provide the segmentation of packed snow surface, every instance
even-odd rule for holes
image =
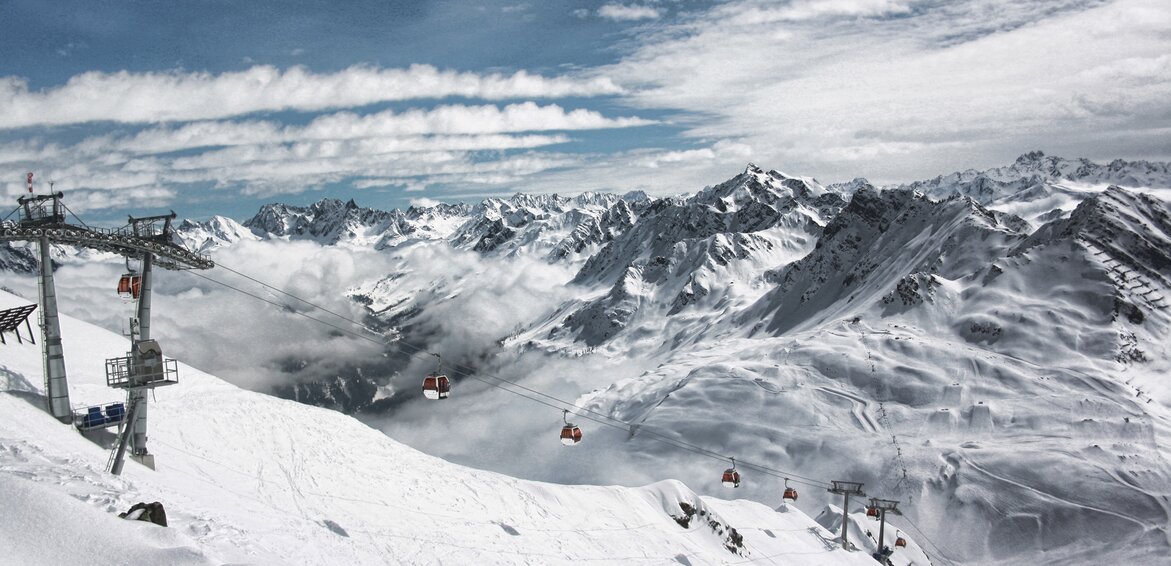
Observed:
[[[665,438],[820,481],[864,481],[868,495],[901,501],[890,526],[911,542],[895,553],[895,563],[949,562],[986,564],[1163,563],[1171,550],[1171,380],[1171,206],[1171,165],[1117,161],[1102,165],[1032,152],[1003,168],[960,172],[899,187],[876,188],[862,178],[834,186],[755,167],[691,196],[534,195],[384,212],[329,198],[308,207],[266,205],[252,220],[183,223],[178,239],[246,272],[375,326],[391,344],[324,330],[298,317],[306,309],[264,289],[261,304],[184,273],[158,277],[155,332],[172,354],[209,368],[238,384],[354,414],[391,437],[436,457],[521,478],[573,484],[623,484],[664,510],[683,508],[660,488],[633,488],[672,476],[702,495],[725,495],[718,473],[728,463],[660,442]],[[114,330],[122,318],[106,301],[122,261],[55,250],[63,309]],[[570,450],[555,444],[561,412],[479,382],[495,375],[555,397],[579,414],[586,409],[627,423],[610,428],[582,421],[586,441]],[[651,564],[761,559],[751,529],[732,517],[739,505],[691,497],[688,508],[712,513],[744,535],[753,558],[693,553],[646,555]],[[287,463],[328,445],[297,442],[297,450],[263,437],[239,451],[276,452],[286,465],[231,464],[256,478],[298,468]],[[35,297],[35,245],[0,250],[5,284]],[[418,396],[419,376],[433,368],[435,350],[456,373],[453,397],[436,406]],[[737,497],[779,506],[783,479],[745,467]],[[268,496],[296,508],[337,496],[349,484],[326,491],[278,475],[247,489],[296,484],[298,496]],[[841,526],[821,486],[800,485],[799,507],[833,532]],[[323,510],[318,525],[334,537],[387,527]],[[851,540],[868,553],[876,547],[876,526],[859,518],[848,525]],[[498,538],[527,532],[504,518],[483,528]],[[327,434],[330,448],[346,447],[363,431]],[[193,426],[249,431],[212,415]],[[160,392],[161,408],[188,394],[184,385]],[[702,535],[718,551],[730,535],[710,529]],[[636,555],[618,543],[601,561]],[[32,383],[40,367],[31,361],[18,375]],[[161,459],[160,474],[185,457],[178,452]],[[385,448],[361,448],[362,460],[378,459]],[[353,462],[327,451],[351,477]],[[848,512],[857,517],[865,500],[854,498]],[[549,519],[578,525],[560,510]],[[432,511],[435,500],[405,506]],[[630,519],[615,530],[643,528]],[[124,349],[113,344],[94,359]],[[336,418],[312,412],[314,423]]]
[[[0,351],[0,506],[6,515],[0,525],[1,562],[15,564],[224,564],[567,564],[580,562],[626,564],[715,564],[732,563],[871,564],[867,553],[842,551],[831,534],[797,509],[774,510],[757,503],[700,497],[678,481],[665,480],[640,488],[552,485],[461,467],[413,450],[342,414],[240,389],[181,363],[179,385],[159,389],[151,402],[149,447],[157,459],[157,471],[129,460],[121,477],[104,472],[113,432],[88,438],[44,413],[40,374],[40,346],[10,340]],[[82,406],[121,400],[104,382],[103,359],[125,351],[126,339],[63,315],[62,321],[73,405]],[[163,502],[170,527],[117,518],[135,502]],[[14,295],[0,292],[0,309],[27,303]],[[549,451],[567,450],[548,437]],[[460,434],[458,421],[451,421],[448,434]]]

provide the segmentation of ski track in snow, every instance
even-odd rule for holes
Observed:
[[[575,378],[577,403],[633,422],[629,431],[588,431],[589,442],[533,465],[533,453],[495,455],[486,464],[540,479],[618,483],[668,470],[700,491],[715,491],[712,462],[665,450],[640,431],[667,435],[816,477],[865,479],[872,495],[896,498],[948,557],[993,564],[1113,561],[1143,564],[1166,554],[1171,474],[1165,447],[1171,438],[1167,376],[1167,278],[1131,254],[1129,236],[1155,249],[1166,245],[1165,217],[1137,193],[1166,196],[1171,182],[1166,165],[1118,162],[1104,166],[1028,153],[1007,169],[962,172],[886,193],[856,186],[870,206],[838,226],[835,238],[816,239],[833,206],[818,208],[811,199],[824,191],[816,182],[754,168],[695,197],[650,202],[593,196],[580,199],[578,212],[563,213],[570,199],[531,197],[484,201],[484,222],[466,205],[401,213],[377,213],[330,200],[307,208],[272,206],[252,221],[281,238],[386,250],[407,238],[411,226],[427,232],[420,241],[454,233],[453,245],[499,258],[561,256],[568,266],[582,266],[577,278],[599,283],[517,325],[499,344],[569,356],[586,366],[607,356],[639,358],[640,371]],[[455,472],[449,501],[427,481],[410,477],[407,506],[382,493],[348,498],[313,466],[340,458],[329,451],[336,438],[291,439],[300,418],[279,410],[270,417],[283,428],[247,449],[232,445],[239,469],[221,467],[200,435],[172,429],[176,441],[157,444],[190,456],[181,471],[203,487],[229,491],[238,504],[281,509],[280,529],[201,520],[227,546],[251,547],[251,541],[308,525],[325,540],[366,538],[372,547],[405,552],[415,561],[455,560],[459,552],[430,556],[423,550],[435,532],[362,525],[353,510],[327,507],[325,500],[408,513],[476,532],[482,543],[459,548],[522,560],[515,544],[530,533],[574,532],[602,546],[602,528],[674,531],[675,524],[640,515],[637,527],[610,508],[599,511],[607,527],[552,529],[540,525],[567,522],[559,507],[573,496],[545,489],[515,489],[523,519],[497,516],[481,504],[500,490]],[[358,289],[389,317],[475,294],[472,277],[441,278],[400,293],[397,275]],[[711,532],[689,529],[681,537],[684,549],[637,557],[631,547],[607,546],[611,556],[665,563],[727,562]],[[812,556],[832,550],[829,534],[814,527],[773,528],[744,528],[763,537],[746,542],[753,560],[766,560],[776,533],[805,533],[820,542]],[[255,236],[233,222],[221,219],[191,233],[212,248]],[[551,535],[529,561],[541,563],[580,554],[581,545]],[[777,500],[776,478],[747,476],[737,494],[759,501]],[[435,418],[432,436],[416,436],[419,447],[447,449],[448,423]],[[36,390],[33,366],[18,373],[1,367],[13,390]],[[356,486],[388,481],[385,471],[348,468]],[[532,430],[498,431],[499,445],[529,443]],[[1116,362],[1125,332],[1144,361]],[[1146,321],[1129,324],[1119,302],[1141,306]],[[759,231],[735,231],[764,221],[780,201],[778,223]],[[957,192],[973,198],[932,203],[915,194],[916,189],[943,199]],[[248,450],[282,455],[271,463],[244,457]],[[867,542],[865,522],[851,523],[852,540]],[[1101,192],[1106,182],[1155,187]],[[919,547],[914,541],[895,561],[904,565]],[[801,506],[813,510],[820,500],[806,490]],[[1085,524],[1094,517],[1108,517],[1109,529]],[[565,320],[578,313],[590,314],[569,330]],[[728,519],[740,508],[713,502]],[[502,410],[526,410],[520,401],[497,405]],[[435,511],[459,508],[479,519]],[[775,291],[779,285],[797,285],[790,294]],[[217,424],[224,436],[240,432]],[[1018,212],[1029,224],[1001,213]]]
[[[343,415],[240,390],[181,363],[179,385],[160,390],[152,402],[149,445],[158,460],[157,472],[129,460],[121,477],[104,472],[110,434],[98,446],[44,413],[39,398],[23,390],[41,366],[39,346],[8,346],[2,350],[6,386],[0,395],[6,418],[0,421],[0,479],[0,501],[6,509],[6,520],[0,523],[0,540],[12,541],[7,560],[59,563],[178,564],[245,563],[282,564],[568,564],[572,563],[731,564],[798,560],[811,564],[870,564],[873,560],[859,552],[848,553],[822,544],[832,536],[800,512],[779,513],[756,503],[699,497],[678,482],[662,482],[643,488],[567,486],[530,482],[457,466],[417,453]],[[118,393],[107,389],[99,373],[105,351],[121,352],[124,339],[62,315],[73,404],[107,402]],[[116,518],[134,502],[156,500],[166,505],[170,528]],[[746,530],[741,555],[728,552],[721,537],[707,525],[707,519]],[[705,510],[706,517],[682,529],[670,514],[682,515],[678,500]],[[0,292],[0,308],[20,300]]]

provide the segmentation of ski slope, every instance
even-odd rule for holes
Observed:
[[[180,384],[158,390],[151,402],[148,446],[157,459],[156,472],[129,460],[121,477],[104,472],[114,433],[100,433],[92,441],[48,415],[42,407],[40,346],[11,340],[0,348],[0,498],[0,544],[3,563],[202,564],[571,564],[874,564],[866,551],[842,551],[831,533],[797,509],[776,511],[758,503],[700,497],[678,481],[664,480],[641,488],[559,485],[528,481],[458,466],[407,447],[345,415],[244,390],[180,363]],[[120,355],[128,348],[124,338],[67,316],[61,316],[72,404],[76,407],[121,400],[104,382],[104,358]],[[161,501],[167,509],[168,529],[116,516],[139,502]],[[0,291],[0,309],[30,302]],[[673,517],[685,517],[683,502],[696,514],[685,527]],[[448,434],[460,434],[459,422],[452,420]],[[567,450],[548,437],[549,450]]]

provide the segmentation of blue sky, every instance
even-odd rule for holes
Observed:
[[[128,213],[175,209],[182,217],[249,216],[264,202],[306,203],[331,196],[385,209],[415,202],[469,200],[517,192],[646,191],[653,194],[689,193],[732,176],[750,162],[829,183],[864,176],[876,182],[910,181],[960,169],[1004,164],[1028,150],[1099,159],[1171,159],[1171,6],[1156,0],[933,0],[521,1],[45,2],[2,0],[0,6],[0,165],[2,197],[15,199],[29,170],[67,192],[70,207],[95,221],[116,221]]]

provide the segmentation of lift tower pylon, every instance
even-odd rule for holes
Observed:
[[[903,515],[897,508],[899,501],[871,498],[870,501],[870,507],[878,510],[880,523],[880,528],[878,542],[878,549],[874,556],[877,561],[884,562],[889,555],[884,543],[885,517],[888,512],[898,515]]]
[[[849,551],[848,534],[848,519],[849,511],[848,504],[850,495],[855,495],[861,497],[867,496],[863,491],[863,483],[833,480],[829,492],[831,493],[844,495],[844,499],[842,513],[842,526],[841,535],[842,549]]]
[[[72,423],[73,417],[69,397],[52,263],[49,231],[54,227],[65,223],[64,207],[61,203],[62,192],[45,195],[30,195],[17,198],[21,213],[17,226],[24,229],[39,245],[38,295],[41,308],[40,324],[42,335],[43,367],[47,407],[50,414],[64,423]],[[28,180],[31,189],[32,177],[30,173]]]
[[[141,259],[144,272],[135,325],[139,329],[132,339],[131,350],[126,357],[107,360],[107,384],[112,387],[125,389],[131,401],[138,400],[136,412],[128,412],[132,417],[120,435],[119,444],[126,442],[133,446],[132,454],[148,465],[146,446],[146,389],[177,382],[175,360],[165,360],[157,342],[151,339],[150,325],[152,269],[156,267],[170,270],[211,269],[215,264],[207,257],[173,243],[171,221],[177,217],[173,211],[167,215],[130,219],[127,226],[114,229],[91,227],[78,220],[74,223],[67,222],[66,213],[72,214],[62,202],[63,193],[57,191],[47,195],[32,194],[32,173],[28,177],[30,194],[18,198],[19,221],[0,220],[0,241],[36,241],[40,249],[39,294],[46,389],[49,412],[64,423],[72,423],[74,418],[70,404],[50,251],[52,244],[62,244],[114,253],[130,258]],[[111,469],[121,470],[122,447],[112,455]]]

